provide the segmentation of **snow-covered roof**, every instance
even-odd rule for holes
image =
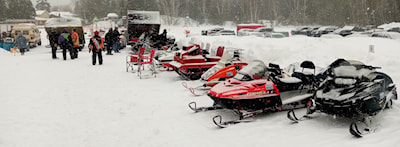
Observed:
[[[82,26],[81,20],[77,18],[52,18],[48,20],[47,20],[45,24],[45,27],[65,27]]]
[[[42,10],[38,10],[37,12],[36,10],[36,15],[40,15],[48,11]]]
[[[160,15],[159,11],[142,11],[128,10],[128,23],[139,24],[161,24]]]
[[[118,18],[120,16],[115,13],[108,13],[107,16],[109,18]]]
[[[75,17],[75,14],[71,13],[72,12],[58,11],[54,11],[49,13],[50,15],[59,16],[64,18],[68,18]]]

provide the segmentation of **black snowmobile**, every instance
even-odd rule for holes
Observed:
[[[262,61],[254,61],[247,66],[240,70],[234,78],[228,79],[215,85],[208,93],[208,95],[214,102],[213,106],[209,107],[196,107],[196,103],[194,102],[189,103],[189,108],[196,112],[219,109],[228,109],[232,110],[239,115],[239,119],[231,121],[222,122],[222,116],[218,115],[213,118],[214,123],[219,127],[223,128],[229,125],[247,121],[242,119],[254,116],[261,113],[268,112],[273,112],[307,107],[311,105],[311,100],[314,82],[315,80],[314,74],[309,74],[305,72],[295,72],[290,76],[283,77],[282,71],[277,64],[270,64],[268,68]],[[301,68],[308,68],[315,69],[314,64],[309,61],[301,63]]]
[[[372,118],[386,108],[390,108],[392,105],[392,100],[397,100],[397,94],[395,85],[390,77],[384,73],[376,71],[377,67],[369,66],[357,61],[339,59],[330,65],[325,72],[318,76],[322,82],[315,93],[313,97],[314,104],[313,107],[309,107],[306,115],[299,119],[295,115],[293,110],[288,112],[288,118],[295,122],[310,117],[309,115],[315,112],[320,112],[332,115],[353,118],[355,121],[350,126],[349,130],[351,134],[357,137],[362,137],[362,135],[369,133],[376,129],[372,124]],[[366,127],[360,130],[357,126],[357,124],[362,124]]]

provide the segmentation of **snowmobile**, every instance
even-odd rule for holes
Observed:
[[[173,45],[166,47],[168,46],[164,46],[165,50],[158,50],[156,53],[155,57],[154,57],[156,64],[158,67],[162,67],[167,68],[168,71],[170,67],[171,69],[171,65],[168,63],[174,60],[174,55],[175,57],[176,51],[177,53],[180,49],[177,44],[173,44]]]
[[[261,61],[256,60],[245,67],[233,78],[227,80],[216,85],[209,91],[208,95],[214,102],[213,106],[209,107],[196,107],[196,103],[194,102],[189,103],[189,108],[196,112],[219,109],[230,109],[239,115],[239,119],[235,120],[222,122],[222,116],[218,115],[213,117],[214,124],[222,128],[232,124],[243,122],[247,122],[243,119],[265,112],[273,112],[285,110],[289,110],[299,108],[303,108],[311,105],[311,91],[313,83],[298,78],[306,78],[305,74],[298,73],[296,72],[292,74],[295,77],[284,77],[291,80],[282,80],[285,78],[280,78],[282,75],[281,69],[276,64],[272,64],[268,67]],[[314,67],[313,63],[308,61],[301,67]],[[285,88],[280,91],[279,87]],[[279,82],[275,84],[274,81]]]
[[[192,80],[196,80],[200,79],[201,75],[213,66],[216,65],[221,58],[223,54],[224,50],[224,47],[219,47],[217,53],[217,55],[215,56],[210,55],[204,52],[206,50],[202,50],[199,45],[196,44],[188,47],[187,50],[183,50],[176,52],[175,57],[174,55],[174,60],[169,63],[174,70],[175,71],[182,77],[186,79]]]
[[[384,109],[392,106],[392,100],[397,100],[397,94],[396,87],[391,78],[386,74],[375,70],[380,68],[378,67],[369,66],[357,61],[339,59],[330,65],[325,72],[321,76],[323,81],[318,88],[313,97],[314,105],[307,109],[307,114],[300,118],[297,118],[293,110],[288,112],[288,118],[295,122],[297,122],[306,118],[311,118],[311,114],[315,112],[324,113],[331,115],[351,118],[355,120],[350,125],[349,132],[356,137],[361,137],[366,134],[373,132],[377,128],[371,124],[373,117],[377,115]],[[363,125],[363,130],[357,127]]]
[[[205,94],[214,86],[220,82],[225,81],[226,79],[234,77],[237,73],[240,70],[245,66],[247,65],[247,62],[242,61],[240,58],[240,49],[229,49],[228,47],[227,52],[225,52],[221,60],[215,65],[208,70],[203,74],[201,76],[200,80],[203,84],[194,88],[192,87],[188,87],[187,83],[186,82],[182,82],[182,84],[185,88],[189,89],[192,94],[196,96],[204,95]]]

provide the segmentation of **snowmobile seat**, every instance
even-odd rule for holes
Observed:
[[[302,66],[302,71],[303,73],[307,74],[309,73],[304,72],[304,68],[311,69],[313,69],[314,71],[313,75],[314,74],[315,75],[315,64],[314,66],[313,62],[309,61],[303,61],[300,65],[301,68]]]
[[[270,76],[276,76],[278,78],[282,78],[282,72],[279,65],[273,63],[269,63],[268,68],[268,69]]]
[[[315,79],[315,64],[314,66],[313,62],[309,61],[303,61],[300,65],[300,66],[302,69],[302,71],[300,72],[294,72],[292,75],[292,77],[295,77],[299,79],[303,82],[303,85],[312,85],[314,83]],[[314,73],[311,73],[307,71],[304,71],[304,69],[313,69],[314,71]]]
[[[221,46],[220,45],[217,49],[216,57],[217,56],[222,57],[224,52],[225,47]]]
[[[225,47],[221,46],[219,46],[217,50],[217,51],[216,55],[212,55],[208,54],[205,55],[203,54],[207,61],[208,62],[217,62],[222,58],[224,51]]]

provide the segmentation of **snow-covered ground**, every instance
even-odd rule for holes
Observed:
[[[225,129],[220,129],[213,124],[212,117],[220,113],[225,118],[234,118],[234,113],[228,110],[223,110],[195,113],[186,106],[190,102],[195,101],[202,106],[209,106],[213,102],[206,96],[194,97],[181,85],[182,79],[174,72],[161,71],[157,74],[157,78],[150,77],[140,80],[136,73],[125,72],[125,58],[129,53],[129,49],[124,49],[121,53],[110,56],[104,56],[104,65],[91,65],[91,56],[86,48],[80,53],[78,59],[63,61],[61,52],[57,52],[58,60],[51,60],[51,49],[43,46],[49,43],[43,30],[42,37],[43,45],[32,50],[24,56],[14,55],[0,49],[0,146],[5,147],[105,147],[116,146],[121,147],[144,146],[196,146],[200,147],[207,146],[313,146],[317,147],[338,146],[344,147],[349,146],[398,146],[400,133],[400,102],[396,101],[393,108],[384,112],[378,116],[375,122],[381,126],[376,132],[357,140],[348,133],[349,119],[320,114],[314,119],[304,121],[298,124],[292,124],[286,117],[286,112],[270,113],[251,118],[254,122],[235,125]],[[398,58],[400,54],[400,42],[385,39],[371,38],[313,38],[298,36],[280,39],[272,39],[252,37],[238,37],[230,36],[218,37],[196,36],[203,29],[210,29],[206,27],[183,28],[170,26],[164,28],[179,40],[198,43],[210,43],[215,47],[219,45],[244,49],[243,54],[246,60],[258,59],[267,62],[272,62],[285,66],[292,63],[307,60],[313,61],[317,66],[324,67],[338,58],[353,59],[369,64],[382,67],[381,71],[391,76],[396,84],[400,84],[400,62]],[[192,38],[186,38],[184,33],[186,29],[190,30]],[[199,81],[188,81],[189,85],[196,86]],[[374,46],[374,52],[370,53],[370,45]],[[298,114],[305,111],[298,109]],[[281,30],[291,30],[286,27]]]

